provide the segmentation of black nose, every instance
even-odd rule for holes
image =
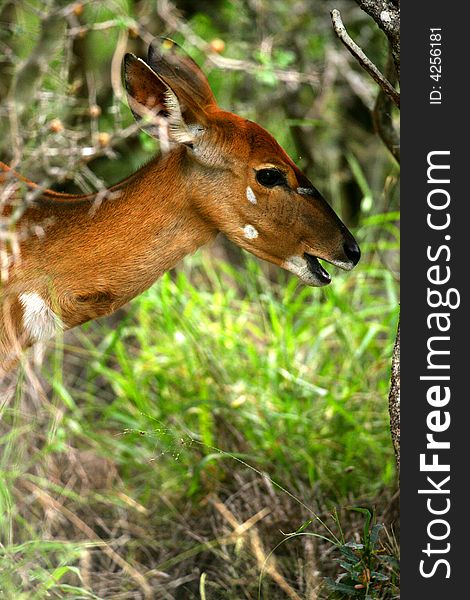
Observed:
[[[346,255],[353,263],[355,266],[359,262],[361,255],[360,249],[358,245],[354,239],[350,239],[344,243],[343,248]]]

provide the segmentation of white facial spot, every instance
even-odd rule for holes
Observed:
[[[298,193],[302,195],[312,195],[314,192],[315,191],[311,188],[298,187],[296,191]]]
[[[257,200],[255,195],[251,187],[249,185],[246,189],[246,196],[249,202],[255,205],[256,203],[257,205]]]
[[[64,328],[61,320],[38,294],[34,293],[24,293],[20,295],[19,300],[23,308],[23,324],[25,331],[33,342],[45,341],[52,337],[59,329]]]
[[[248,224],[243,227],[243,230],[245,238],[250,239],[256,239],[259,235],[257,230],[256,229],[256,228],[249,224]]]

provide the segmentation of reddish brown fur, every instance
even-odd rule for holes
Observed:
[[[304,252],[350,268],[354,265],[345,254],[344,245],[354,240],[336,215],[273,138],[258,125],[218,108],[205,78],[194,63],[181,54],[177,46],[164,41],[169,53],[152,48],[147,64],[129,55],[126,59],[126,84],[136,119],[151,111],[156,120],[142,125],[154,135],[165,125],[170,150],[112,189],[112,194],[97,204],[95,196],[75,196],[47,190],[25,210],[16,227],[20,242],[20,256],[14,259],[0,291],[0,372],[9,368],[21,349],[33,343],[22,325],[23,312],[18,299],[22,293],[38,293],[69,328],[114,311],[143,291],[185,256],[210,240],[221,230],[237,244],[260,257],[283,267],[291,256],[303,256]],[[257,182],[256,172],[269,166],[278,168],[285,174],[286,184],[268,188]],[[33,189],[36,185],[11,172],[7,166],[0,163],[8,181],[21,180]],[[256,239],[247,239],[242,230],[249,223],[260,233]],[[256,197],[256,207],[246,200],[247,185],[251,187]],[[168,99],[171,92],[177,100],[182,119]],[[299,193],[297,188],[312,188],[312,194]],[[44,235],[37,235],[38,227],[43,229]],[[11,209],[6,205],[3,215]]]

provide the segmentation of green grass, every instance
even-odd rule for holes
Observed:
[[[157,598],[256,598],[260,566],[251,536],[223,545],[219,540],[234,530],[218,503],[226,505],[241,523],[263,509],[272,512],[256,526],[266,556],[288,532],[296,531],[314,513],[334,527],[328,513],[356,504],[383,509],[395,488],[395,470],[388,423],[387,401],[391,353],[398,317],[397,281],[379,259],[397,250],[397,234],[393,215],[369,217],[359,235],[366,257],[352,274],[334,273],[332,285],[321,290],[302,287],[296,279],[280,272],[272,283],[255,258],[245,255],[239,269],[213,258],[209,250],[196,254],[114,317],[87,325],[51,350],[43,371],[48,384],[31,384],[26,376],[13,401],[3,407],[0,503],[0,588],[5,598],[139,598],[149,584]],[[276,550],[277,568],[301,597],[307,597],[309,560],[307,540],[289,540]],[[262,598],[287,598],[274,578],[263,574]],[[335,568],[322,545],[311,550],[324,569],[321,576],[334,575]],[[326,528],[314,517],[308,531],[326,536]],[[304,586],[299,584],[298,566],[302,563]],[[172,589],[172,581],[183,581]]]

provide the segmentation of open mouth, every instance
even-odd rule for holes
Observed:
[[[310,254],[304,252],[304,258],[307,264],[309,270],[311,274],[316,280],[318,285],[326,285],[331,282],[331,278],[328,272],[323,268],[318,259],[314,256]]]
[[[298,276],[300,280],[307,285],[318,287],[322,287],[331,283],[331,277],[320,263],[320,260],[330,263],[344,270],[351,270],[355,264],[352,262],[337,260],[318,259],[315,255],[304,252],[302,256],[298,255],[289,257],[281,266],[287,270]]]

